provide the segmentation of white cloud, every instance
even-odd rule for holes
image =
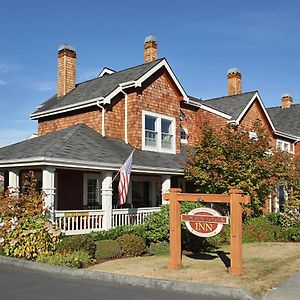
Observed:
[[[0,78],[0,85],[7,85],[7,82],[5,80],[1,80]]]
[[[5,73],[17,70],[21,69],[20,68],[19,66],[7,63],[0,63],[0,73]]]

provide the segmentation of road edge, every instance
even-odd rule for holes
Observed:
[[[56,274],[65,275],[76,277],[86,278],[98,280],[141,287],[153,288],[157,288],[200,295],[207,295],[223,297],[230,297],[231,299],[248,300],[256,300],[257,298],[245,289],[214,285],[202,284],[177,281],[165,280],[143,277],[130,276],[97,271],[93,271],[86,269],[76,269],[67,267],[51,265],[48,264],[24,260],[10,257],[0,256],[0,263],[8,264],[9,265],[35,270]]]

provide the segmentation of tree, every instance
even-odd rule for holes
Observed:
[[[256,122],[250,131],[256,132],[257,138],[249,138],[249,132],[229,126],[222,130],[216,131],[209,127],[205,127],[202,138],[196,146],[194,151],[188,153],[189,160],[185,171],[185,175],[187,179],[194,182],[197,192],[206,193],[223,193],[234,187],[241,189],[247,194],[251,196],[251,213],[257,215],[261,213],[266,200],[275,195],[278,185],[290,183],[293,187],[295,196],[300,189],[300,165],[299,160],[288,153],[276,149],[272,149],[269,139],[260,123]]]

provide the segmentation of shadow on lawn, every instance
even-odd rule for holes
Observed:
[[[186,254],[186,256],[193,259],[206,260],[211,260],[215,259],[219,257],[227,269],[228,268],[230,267],[230,259],[228,256],[229,252],[219,251],[219,250],[214,252],[208,253],[200,252],[196,253],[192,253]]]

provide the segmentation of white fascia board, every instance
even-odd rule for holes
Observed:
[[[232,118],[231,116],[227,114],[212,108],[196,101],[191,100],[189,99],[186,103],[196,107],[198,107],[206,111],[210,112],[214,114],[222,117],[228,120],[230,120]]]
[[[49,110],[38,113],[33,113],[35,114],[30,115],[30,119],[33,120],[43,117],[44,117],[60,113],[68,112],[71,111],[92,106],[98,103],[104,99],[103,97],[98,97],[89,100],[83,101],[78,103],[65,106],[62,107]]]
[[[137,85],[141,86],[142,82],[143,82],[153,74],[157,71],[164,66],[167,70],[172,79],[183,96],[183,100],[188,101],[189,98],[188,97],[182,86],[169,65],[165,59],[162,60],[162,61],[152,68],[146,73],[142,76],[136,81]]]
[[[105,163],[97,163],[89,161],[69,160],[54,158],[55,159],[44,157],[33,157],[31,158],[11,160],[4,160],[0,161],[0,168],[29,167],[35,167],[52,166],[58,168],[65,168],[87,170],[102,170],[119,171],[121,164]],[[178,169],[158,168],[154,167],[140,166],[132,165],[132,172],[137,173],[160,174],[164,174],[183,175],[185,170]]]
[[[258,100],[269,123],[273,131],[274,132],[275,132],[275,128],[264,105],[258,93],[259,92],[255,92],[255,93],[247,105],[239,116],[236,120],[236,124],[238,125],[243,117],[251,106],[255,100],[255,99],[259,99]]]
[[[300,137],[299,137],[286,133],[276,130],[274,133],[275,133],[275,135],[289,139],[293,140],[298,141],[300,140]]]
[[[105,66],[98,76],[98,78],[104,76],[106,74],[112,74],[116,72],[106,67]]]

